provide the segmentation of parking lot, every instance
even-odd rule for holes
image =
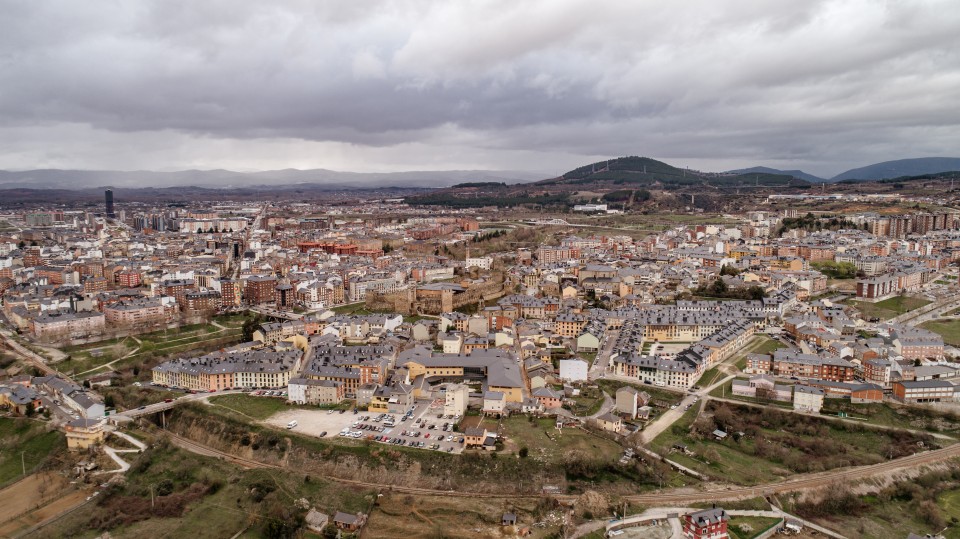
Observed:
[[[453,424],[459,419],[442,415],[443,405],[438,401],[419,401],[406,412],[389,414],[384,414],[361,411],[356,412],[348,411],[294,409],[281,412],[267,419],[266,423],[279,428],[287,428],[294,420],[297,424],[291,430],[312,436],[345,440],[368,440],[380,443],[406,446],[459,454],[463,448],[463,434],[453,431]]]

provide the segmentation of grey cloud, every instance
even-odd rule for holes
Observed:
[[[123,145],[132,155],[116,160],[146,167],[204,166],[202,152],[207,148],[210,166],[230,166],[229,148],[244,148],[248,155],[276,154],[306,166],[362,160],[369,169],[404,165],[415,158],[432,166],[545,169],[603,155],[641,154],[693,163],[798,166],[823,174],[878,160],[953,152],[960,115],[960,52],[953,46],[960,15],[950,1],[892,2],[864,0],[793,2],[725,1],[599,3],[577,0],[458,2],[395,1],[382,3],[291,0],[283,2],[158,0],[151,2],[0,2],[0,121],[17,144],[0,151],[0,166],[28,168],[33,158],[70,166],[110,168],[109,156],[87,146],[123,133],[143,147]],[[55,153],[41,148],[47,139],[61,141]],[[257,167],[238,155],[237,166]],[[63,135],[81,131],[88,134],[75,140]]]

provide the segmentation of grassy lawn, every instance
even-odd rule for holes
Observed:
[[[947,517],[948,518],[960,518],[960,488],[958,488],[941,493],[938,497],[938,504],[940,508]],[[958,530],[954,530],[954,536],[958,536]]]
[[[290,409],[293,405],[287,405],[283,398],[263,397],[258,397],[241,394],[232,394],[210,397],[210,403],[225,410],[217,409],[218,414],[222,411],[227,415],[233,415],[237,411],[241,415],[260,420],[264,420],[279,412]]]
[[[701,387],[707,387],[717,382],[725,376],[717,367],[712,367],[703,373],[697,383]]]
[[[765,354],[770,354],[777,350],[785,347],[785,345],[779,341],[772,339],[768,338],[764,338],[764,339],[759,346],[752,350],[752,353]]]
[[[920,327],[934,332],[942,336],[946,344],[957,346],[960,345],[960,320],[931,320],[920,325]]]
[[[772,527],[780,523],[782,519],[767,517],[735,516],[728,521],[728,529],[731,539],[753,539]]]
[[[44,423],[25,419],[0,418],[0,485],[19,478],[23,472],[24,464],[28,474],[43,463],[52,453],[65,450],[66,446],[65,439],[62,433],[55,431],[46,432]],[[21,463],[21,452],[24,456]]]
[[[818,472],[845,466],[872,464],[921,450],[916,442],[923,440],[926,448],[935,445],[931,436],[875,429],[864,426],[798,415],[769,408],[762,409],[712,402],[707,405],[705,415],[698,420],[696,416],[699,407],[693,407],[674,425],[655,439],[651,445],[652,449],[700,472],[739,484],[752,485],[788,477],[797,473]],[[725,430],[731,435],[722,442],[714,440],[710,434],[717,428]],[[693,455],[677,452],[672,448],[677,443],[684,444]],[[736,432],[743,432],[744,436],[735,436]]]
[[[865,318],[879,318],[882,320],[886,320],[927,305],[931,302],[924,299],[905,296],[897,296],[875,303],[856,301],[850,301],[849,303],[857,308]]]

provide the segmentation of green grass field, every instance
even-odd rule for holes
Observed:
[[[65,439],[62,433],[57,431],[46,431],[44,423],[27,419],[0,418],[0,486],[20,477],[23,473],[24,465],[28,474],[42,464],[54,453],[60,451],[65,451],[66,446]],[[21,453],[24,458],[21,462]]]
[[[216,412],[226,415],[239,415],[258,420],[264,420],[279,412],[289,410],[292,406],[286,404],[284,399],[280,398],[250,396],[243,394],[213,396],[209,399],[210,403],[217,407]]]
[[[920,325],[920,327],[934,332],[942,336],[945,344],[956,346],[960,345],[960,320],[931,320]]]
[[[879,318],[882,320],[888,320],[897,316],[924,306],[930,303],[928,300],[906,296],[896,296],[876,303],[856,301],[850,301],[849,304],[856,307],[861,312],[863,317],[868,318]]]
[[[730,519],[728,523],[728,529],[731,539],[752,539],[760,535],[767,530],[780,523],[783,519],[768,517],[736,516]]]

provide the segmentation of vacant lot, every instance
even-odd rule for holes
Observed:
[[[920,325],[920,327],[934,332],[942,336],[946,344],[956,346],[960,346],[960,319],[954,319],[952,320],[935,320],[926,322]]]
[[[560,460],[572,451],[581,451],[598,457],[612,460],[619,456],[622,450],[620,446],[612,441],[596,437],[579,428],[555,428],[555,422],[552,418],[536,419],[525,416],[513,416],[502,421],[502,434],[505,439],[505,452],[517,452],[523,447],[527,447],[531,458],[538,460],[555,462]]]
[[[215,412],[230,415],[237,414],[247,419],[264,420],[279,412],[288,410],[293,406],[286,404],[285,398],[254,396],[243,394],[231,394],[211,397],[209,401],[215,408]],[[316,406],[308,409],[317,410]]]
[[[887,320],[897,316],[924,306],[931,302],[925,299],[906,296],[898,296],[874,303],[855,301],[848,302],[859,310],[864,318],[879,318],[882,320]]]
[[[692,408],[674,425],[654,440],[652,449],[700,472],[739,484],[754,485],[800,473],[817,472],[841,467],[870,464],[911,454],[922,449],[918,444],[921,440],[928,449],[935,443],[932,437],[901,431],[873,429],[865,426],[821,419],[768,408],[757,408],[710,401],[703,416],[697,417],[698,407]],[[712,434],[717,429],[730,433],[724,441],[715,440]],[[680,444],[686,446],[688,453],[675,449]]]

